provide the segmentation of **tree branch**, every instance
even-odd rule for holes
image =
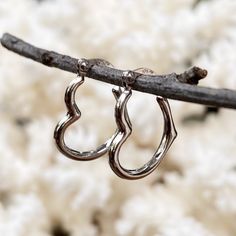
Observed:
[[[141,75],[137,73],[138,77],[132,87],[135,90],[161,96],[172,99],[218,107],[222,107],[236,109],[236,91],[225,89],[218,89],[196,86],[199,80],[207,76],[207,71],[197,67],[193,67],[181,74],[174,73],[165,75]],[[77,59],[51,51],[39,48],[36,47],[12,35],[5,33],[1,39],[2,46],[20,55],[34,60],[45,65],[58,68],[73,73],[77,73]],[[100,64],[95,64],[87,73],[88,77],[108,83],[116,85],[122,86],[122,70],[116,69]]]

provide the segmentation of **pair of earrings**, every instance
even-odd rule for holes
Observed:
[[[96,159],[102,156],[108,152],[109,156],[109,164],[114,173],[120,177],[126,179],[140,179],[150,174],[160,163],[176,137],[177,133],[173,121],[169,104],[166,98],[158,96],[156,98],[162,112],[164,120],[164,124],[163,135],[159,146],[151,159],[143,166],[137,169],[126,169],[120,164],[119,157],[119,153],[122,146],[131,134],[132,130],[132,126],[127,109],[127,103],[132,94],[131,86],[135,81],[136,77],[133,71],[125,71],[122,75],[123,86],[118,89],[113,89],[112,91],[116,100],[115,111],[115,118],[117,129],[113,136],[94,150],[82,152],[70,148],[65,144],[64,135],[67,128],[81,117],[81,113],[75,102],[75,93],[79,86],[83,84],[85,76],[90,68],[88,59],[80,59],[78,62],[78,77],[71,82],[67,88],[65,94],[65,103],[68,111],[66,115],[57,125],[54,132],[54,138],[58,149],[66,156],[74,160],[85,161]],[[150,69],[139,69],[134,71],[141,74],[153,73]]]

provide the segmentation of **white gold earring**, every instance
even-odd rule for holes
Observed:
[[[132,131],[132,126],[127,109],[127,103],[133,93],[131,87],[137,77],[133,71],[125,71],[122,76],[123,88],[115,89],[112,90],[116,100],[115,113],[115,117],[117,129],[114,135],[103,144],[93,150],[82,152],[72,149],[65,144],[64,137],[66,129],[81,117],[81,113],[75,101],[75,93],[79,86],[83,84],[86,75],[91,66],[90,62],[84,59],[78,60],[78,77],[71,82],[67,88],[65,94],[65,103],[68,111],[66,115],[57,125],[54,132],[54,138],[58,149],[67,157],[75,160],[86,161],[95,159],[100,157],[108,152],[109,154],[109,164],[114,173],[120,177],[126,179],[139,179],[148,175],[157,168],[176,137],[177,133],[173,121],[169,104],[166,98],[158,96],[156,98],[162,112],[164,120],[164,128],[162,138],[159,146],[151,159],[146,164],[139,168],[135,169],[126,169],[120,164],[119,157],[120,150],[125,141],[128,139]],[[154,74],[151,70],[145,68],[134,70],[140,74]],[[95,59],[96,63],[104,63],[109,66],[108,62],[99,59]]]
[[[86,59],[79,59],[78,62],[78,77],[71,82],[67,88],[65,94],[65,98],[64,98],[66,106],[68,111],[66,115],[57,125],[54,132],[54,137],[56,145],[60,152],[61,152],[67,157],[75,160],[84,161],[92,160],[98,158],[107,153],[110,147],[110,144],[113,139],[114,135],[103,144],[98,147],[94,150],[87,151],[83,152],[78,151],[71,148],[66,145],[64,139],[65,132],[68,127],[75,122],[81,117],[81,113],[77,105],[76,106],[75,95],[76,91],[80,85],[82,85],[87,72],[90,68],[89,63]]]
[[[115,116],[117,127],[117,132],[111,144],[109,151],[109,163],[111,167],[115,174],[122,178],[127,179],[139,179],[144,177],[148,175],[157,168],[157,167],[163,159],[166,153],[170,147],[177,135],[177,134],[172,117],[170,107],[167,99],[159,96],[155,97],[160,107],[163,114],[164,122],[164,126],[163,135],[159,146],[153,156],[146,164],[141,167],[137,169],[127,169],[123,167],[120,163],[119,158],[119,153],[121,148],[124,143],[128,138],[132,131],[132,125],[129,118],[127,110],[127,103],[132,94],[132,91],[130,86],[135,80],[135,74],[131,71],[127,71],[123,73],[124,88],[122,92],[123,93],[119,92],[119,96],[115,108]],[[135,71],[147,74],[152,71],[148,69],[139,69]]]

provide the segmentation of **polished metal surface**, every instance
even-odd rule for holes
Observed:
[[[97,63],[112,66],[112,65],[105,61],[100,59],[94,59],[89,61],[81,58],[78,62],[78,77],[71,82],[67,88],[65,94],[65,103],[68,111],[66,115],[57,125],[54,132],[54,138],[58,149],[66,156],[71,159],[83,161],[92,160],[102,156],[109,151],[109,163],[115,174],[124,179],[140,179],[150,174],[158,166],[173,142],[177,135],[172,117],[169,104],[166,98],[158,96],[156,98],[163,114],[164,122],[164,126],[163,135],[159,146],[151,159],[143,166],[137,169],[127,169],[121,166],[119,159],[119,155],[121,147],[131,134],[132,132],[132,126],[127,109],[127,103],[132,94],[131,88],[136,79],[137,75],[132,71],[125,71],[122,76],[123,82],[123,88],[113,89],[112,91],[116,99],[115,114],[117,129],[114,135],[103,144],[93,150],[82,152],[73,149],[67,146],[64,140],[64,136],[67,128],[81,117],[81,112],[76,104],[75,97],[76,92],[79,86],[83,84],[86,74],[90,68],[92,66]],[[154,72],[145,68],[141,68],[134,71],[143,74],[154,74]]]
[[[127,169],[121,166],[119,159],[119,155],[121,147],[131,134],[132,132],[132,125],[129,118],[127,110],[127,103],[131,96],[132,92],[130,87],[127,81],[132,81],[130,78],[126,79],[124,78],[125,89],[121,90],[113,90],[113,93],[116,93],[117,102],[115,108],[115,116],[117,127],[117,131],[111,144],[109,152],[109,163],[111,167],[115,174],[122,178],[127,179],[139,179],[144,177],[148,175],[155,170],[162,160],[173,142],[177,135],[168,101],[164,98],[159,96],[158,95],[156,99],[160,107],[163,114],[164,122],[164,126],[163,135],[159,146],[153,156],[146,164],[139,168],[135,169]],[[135,72],[153,74],[152,70],[140,68]],[[123,75],[124,77],[128,76],[130,77],[130,73],[125,72]]]
[[[84,81],[84,77],[85,77],[90,65],[89,65],[88,61],[84,59],[80,59],[78,62],[78,73],[80,76],[73,80],[69,85],[66,90],[65,95],[65,103],[68,111],[66,115],[57,125],[54,132],[54,137],[57,148],[67,157],[75,160],[86,161],[95,159],[102,156],[109,150],[111,141],[112,141],[115,135],[114,135],[103,144],[98,147],[94,150],[82,152],[69,148],[64,141],[64,137],[66,129],[72,124],[78,120],[81,116],[81,112],[76,104],[75,97],[76,91],[80,85],[82,85]],[[102,63],[100,59],[99,63]]]

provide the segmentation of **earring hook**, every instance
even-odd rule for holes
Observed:
[[[122,74],[122,79],[123,87],[125,87],[127,89],[131,89],[131,86],[135,83],[136,79],[136,77],[137,77],[133,71],[129,70],[128,71],[124,71]]]

